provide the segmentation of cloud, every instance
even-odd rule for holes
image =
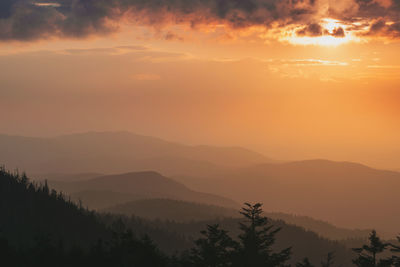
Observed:
[[[194,27],[203,24],[224,24],[234,28],[244,28],[258,25],[268,27],[275,23],[285,24],[300,23],[307,20],[317,13],[316,0],[190,0],[109,0],[57,0],[49,2],[33,2],[29,0],[2,0],[0,6],[0,40],[15,40],[26,41],[51,37],[65,37],[80,38],[92,35],[106,34],[117,30],[119,20],[126,20],[138,24],[161,26],[167,23],[186,23]]]
[[[184,38],[176,34],[171,31],[169,31],[165,34],[164,38],[165,40],[176,41],[184,41]]]
[[[346,62],[339,61],[335,61],[319,59],[295,59],[291,60],[282,60],[281,62],[285,64],[292,64],[298,66],[346,66],[350,65]]]
[[[356,20],[365,22],[369,25],[370,21],[381,19],[392,22],[385,30],[378,33],[395,36],[399,33],[398,24],[400,20],[400,1],[396,0],[252,0],[56,0],[52,1],[12,0],[0,0],[0,40],[5,41],[9,40],[28,41],[53,37],[64,38],[84,38],[89,36],[109,34],[118,30],[120,21],[141,25],[161,27],[167,24],[187,24],[194,28],[200,25],[213,25],[222,24],[234,29],[239,29],[260,26],[266,29],[281,28],[290,25],[302,25],[303,29],[299,31],[299,35],[319,36],[325,33],[318,22],[328,17],[351,23]],[[339,28],[331,35],[335,37],[344,37],[345,31]],[[172,33],[165,36],[166,40],[178,40]]]
[[[379,19],[371,24],[367,32],[364,33],[365,36],[381,36],[393,38],[399,38],[400,36],[400,21],[396,22],[387,22],[383,19]]]
[[[143,46],[117,46],[119,47],[101,48],[77,49],[68,49],[61,51],[62,54],[79,55],[92,55],[96,54],[107,55],[119,55],[137,52],[148,52],[149,50],[147,47]]]
[[[297,30],[297,35],[300,36],[319,36],[323,35],[324,30],[322,26],[317,23],[313,23],[305,27],[298,31]]]
[[[343,28],[341,27],[337,27],[339,28],[335,28],[332,32],[331,35],[338,38],[342,38],[345,37],[345,33]]]

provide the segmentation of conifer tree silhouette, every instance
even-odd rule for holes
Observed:
[[[392,255],[393,266],[398,267],[400,267],[400,257],[396,255],[394,255],[393,257]],[[397,246],[392,244],[391,247],[392,245],[391,251],[395,253],[400,253],[400,246]],[[400,236],[397,237],[398,242],[400,242]]]
[[[332,267],[334,263],[334,254],[333,252],[329,252],[327,255],[326,261],[322,261],[321,263],[321,267]]]
[[[252,205],[247,202],[240,213],[244,216],[245,222],[240,223],[241,234],[239,236],[240,243],[237,252],[235,263],[237,266],[256,267],[269,267],[286,266],[285,263],[290,257],[291,252],[291,248],[287,248],[277,253],[273,252],[272,246],[275,242],[275,236],[281,229],[268,224],[268,219],[262,215],[262,204],[259,203]]]
[[[352,261],[356,266],[365,267],[381,267],[392,266],[392,258],[382,258],[384,259],[379,258],[379,254],[385,252],[390,244],[382,242],[378,236],[374,229],[369,236],[369,245],[364,245],[360,248],[355,248],[352,250],[358,253],[358,257]]]
[[[308,258],[304,258],[302,262],[296,264],[296,267],[314,267],[310,262]]]
[[[192,259],[194,266],[199,267],[225,267],[232,266],[232,256],[233,250],[237,247],[237,243],[234,241],[232,239],[225,230],[221,229],[217,223],[213,225],[208,225],[206,231],[201,231],[202,237],[195,241],[195,245],[196,247],[192,249]]]

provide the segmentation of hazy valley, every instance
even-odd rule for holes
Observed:
[[[390,205],[400,200],[396,193],[400,185],[400,174],[392,171],[377,170],[355,163],[318,160],[291,162],[273,161],[257,153],[245,149],[201,146],[193,147],[127,133],[90,133],[52,138],[36,138],[0,136],[0,160],[10,166],[33,173],[36,181],[60,192],[79,207],[95,210],[103,217],[104,225],[111,225],[116,218],[120,218],[128,228],[139,235],[147,233],[166,254],[190,249],[192,240],[202,237],[198,233],[207,225],[218,223],[232,234],[239,234],[236,228],[241,216],[238,211],[244,202],[262,202],[266,217],[271,218],[270,224],[282,227],[275,249],[281,249],[292,246],[293,252],[291,259],[293,264],[302,260],[302,255],[310,255],[312,261],[316,262],[329,252],[335,251],[336,261],[347,266],[353,255],[349,249],[364,242],[372,229],[378,229],[380,234],[389,239],[396,236],[400,219],[397,205]],[[174,245],[167,245],[168,236],[173,239]],[[11,232],[9,238],[17,238]]]

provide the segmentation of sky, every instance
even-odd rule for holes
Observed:
[[[0,5],[0,133],[35,136],[46,136],[89,131],[116,131],[125,130],[189,144],[234,145],[247,147],[279,160],[321,158],[356,161],[380,168],[400,169],[400,0],[116,0],[60,0],[49,2],[26,0],[1,0]]]

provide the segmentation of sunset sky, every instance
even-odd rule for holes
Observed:
[[[357,161],[381,168],[400,169],[400,0],[111,0],[61,0],[50,2],[37,2],[30,0],[0,0],[0,132],[8,134],[46,136],[87,131],[116,131],[125,130],[190,144],[233,145],[248,147],[280,160],[318,158]]]

